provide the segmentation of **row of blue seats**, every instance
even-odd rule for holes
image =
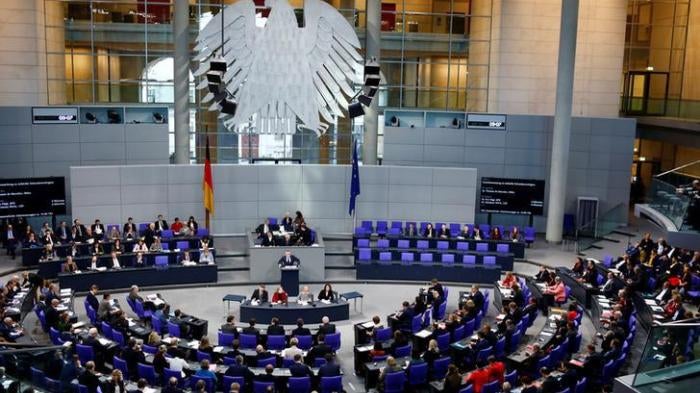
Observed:
[[[444,264],[454,264],[460,255],[444,253],[420,252],[418,261],[426,263],[441,262]],[[372,249],[366,248],[360,248],[358,252],[357,262],[362,263],[366,263],[374,260],[372,253]],[[394,253],[387,251],[383,251],[378,253],[378,263],[389,264],[398,259],[394,259]],[[416,261],[416,253],[410,252],[401,252],[399,261],[409,264]],[[476,255],[465,254],[461,256],[461,262],[465,264],[476,264]],[[487,266],[496,266],[496,257],[492,255],[485,255],[483,258],[483,264]],[[439,260],[436,260],[435,255],[439,255]]]
[[[461,251],[470,251],[470,242],[458,241],[455,244],[455,249]],[[390,248],[390,240],[385,238],[383,239],[378,239],[376,243],[376,248],[381,249],[385,249]],[[501,253],[510,253],[510,244],[506,243],[496,244],[496,252]],[[489,252],[489,243],[475,243],[475,248],[471,251],[484,252]],[[371,248],[370,239],[366,238],[357,239],[357,248]],[[401,239],[397,241],[397,248],[402,249],[406,249],[411,248],[411,241],[407,239]],[[435,247],[439,250],[446,250],[450,249],[450,242],[445,240],[438,240]],[[430,248],[428,240],[417,240],[415,243],[417,249],[428,249]]]
[[[376,233],[381,235],[392,234],[399,234],[404,230],[410,227],[411,223],[421,233],[427,228],[428,224],[434,224],[430,222],[423,221],[418,223],[414,221],[391,221],[390,225],[388,220],[377,220],[376,224],[369,220],[364,220],[359,227],[356,228],[356,232],[366,233]],[[454,237],[462,231],[463,226],[467,226],[469,230],[469,234],[472,235],[474,230],[475,224],[468,224],[436,222],[433,226],[436,232],[441,228],[443,224],[447,226]],[[506,233],[511,231],[506,231],[506,227],[501,225],[479,224],[477,226],[480,230],[484,239],[489,239],[492,227],[498,228],[500,233],[505,237]],[[535,228],[527,226],[523,230],[523,235],[526,240],[530,236],[534,241],[535,232]]]

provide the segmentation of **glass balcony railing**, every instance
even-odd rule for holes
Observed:
[[[677,187],[660,179],[652,179],[649,196],[649,205],[656,210],[660,212],[673,222],[674,226],[679,230],[682,228],[689,204],[689,198],[677,192]]]
[[[621,114],[628,116],[654,116],[693,120],[700,119],[700,101],[694,100],[668,99],[661,99],[637,97],[621,96]]]

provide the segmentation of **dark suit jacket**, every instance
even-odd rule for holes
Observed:
[[[255,289],[251,297],[251,300],[258,300],[262,302],[268,302],[268,294],[267,290],[263,290],[261,294],[259,289]]]
[[[324,343],[325,344],[319,344],[311,348],[307,354],[306,359],[307,363],[313,364],[316,358],[324,358],[327,353],[332,353],[332,349]]]
[[[484,297],[483,293],[480,292],[482,291],[478,291],[474,294],[469,296],[471,299],[475,304],[477,311],[482,310],[484,302]]]
[[[256,229],[256,233],[260,236],[264,236],[265,233],[264,228],[264,224],[260,224]],[[279,229],[279,225],[268,224],[268,230],[271,232],[278,231]]]
[[[79,384],[85,385],[88,389],[88,393],[96,393],[99,385],[99,378],[95,374],[91,372],[85,371],[78,378]]]
[[[287,263],[286,258],[286,256],[282,256],[278,261],[278,266],[292,266],[296,265],[297,267],[300,263],[300,260],[295,256],[294,255],[290,255],[290,261],[291,262]]]
[[[319,368],[318,375],[320,377],[329,377],[336,376],[340,375],[340,366],[332,362],[329,362]]]
[[[311,333],[309,329],[304,327],[298,327],[293,330],[292,331],[292,336],[307,336],[311,335]]]
[[[107,390],[102,392],[104,393],[114,393],[116,389],[115,390],[115,385],[117,385],[112,382],[109,382],[102,386]],[[120,387],[120,392],[125,392],[125,385],[123,380],[118,384]]]
[[[265,247],[277,246],[277,242],[274,236],[269,237],[265,236],[263,236],[261,245]]]
[[[248,381],[253,380],[254,374],[250,371],[248,367],[244,365],[234,364],[228,367],[228,369],[225,374],[227,376],[240,377],[244,377]]]
[[[548,377],[543,380],[540,390],[541,393],[555,393],[559,392],[560,388],[559,383],[557,379],[551,376]]]
[[[91,231],[93,235],[94,236],[99,237],[104,237],[105,235],[105,229],[103,224],[98,224],[100,225],[94,224],[92,224],[91,227]],[[101,235],[99,236],[96,234],[96,230],[98,226],[101,230]]]
[[[162,228],[162,230],[168,230],[170,227],[167,222],[166,220],[160,220],[160,225]],[[159,222],[157,219],[156,221],[154,221],[155,229],[156,233],[160,231],[159,226]]]
[[[322,334],[326,335],[328,334],[332,334],[336,332],[336,327],[333,323],[329,323],[327,324],[323,324],[319,325],[318,334]]]
[[[135,223],[131,223],[131,224],[127,222],[123,225],[123,229],[122,233],[124,234],[126,233],[131,229],[135,234],[138,233],[138,229]]]
[[[87,297],[86,295],[86,301],[92,306],[95,311],[97,311],[99,307],[99,301],[96,296],[91,293],[88,293]]]
[[[285,331],[283,326],[277,325],[269,325],[267,329],[267,334],[268,336],[273,335],[285,335]]]
[[[451,237],[451,233],[449,228],[444,229],[446,230],[439,229],[438,232],[438,237],[442,237],[444,236],[448,238]]]
[[[311,377],[312,373],[310,369],[307,365],[300,363],[296,363],[296,362],[289,366],[289,370],[291,374],[292,377],[307,377],[307,376]]]
[[[169,384],[161,390],[161,393],[183,393],[183,390],[177,387],[171,387]]]

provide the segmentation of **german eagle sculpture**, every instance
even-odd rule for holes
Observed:
[[[231,131],[263,134],[294,134],[298,128],[310,129],[321,135],[337,117],[343,117],[350,98],[354,96],[361,80],[361,56],[358,51],[360,44],[354,29],[334,7],[320,0],[304,0],[304,27],[299,27],[294,10],[286,0],[266,0],[266,6],[271,9],[264,27],[256,27],[256,9],[253,0],[242,0],[223,8],[223,17],[219,15],[211,19],[199,33],[195,49],[198,53],[195,59],[201,65],[194,75],[203,75],[209,68],[211,59],[222,59],[228,64],[223,79],[226,89],[238,104],[234,115],[219,113],[225,127]],[[197,88],[207,88],[206,78]],[[209,93],[203,100],[210,101],[213,97]],[[215,103],[209,110],[218,110]]]

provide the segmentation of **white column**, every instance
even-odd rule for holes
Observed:
[[[175,0],[174,4],[173,21],[173,33],[175,50],[174,61],[174,110],[175,152],[175,164],[185,164],[189,163],[189,47],[189,7],[188,0]]]
[[[365,48],[366,58],[367,62],[373,58],[379,63],[380,57],[381,13],[381,0],[367,0],[366,9],[366,43]],[[372,106],[365,108],[364,125],[364,138],[362,154],[363,163],[369,165],[376,165],[377,161],[378,109],[378,93],[372,101]]]
[[[563,0],[560,24],[560,36],[557,75],[556,98],[551,157],[546,234],[546,241],[551,242],[561,242],[562,236],[564,211],[566,198],[567,178],[569,158],[574,76],[578,17],[579,0]]]

